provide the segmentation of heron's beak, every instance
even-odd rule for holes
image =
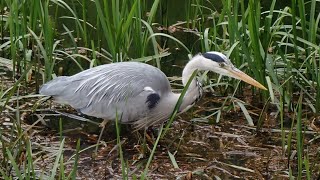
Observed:
[[[229,74],[230,72],[230,76],[243,81],[256,87],[264,90],[266,90],[268,89],[261,84],[243,72],[238,69],[234,67],[231,68],[227,68]]]

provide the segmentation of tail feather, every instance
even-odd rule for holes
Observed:
[[[68,80],[68,76],[60,76],[48,82],[41,87],[39,91],[40,94],[50,96],[55,96],[61,94],[65,89],[69,83]]]

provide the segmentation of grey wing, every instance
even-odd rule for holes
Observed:
[[[122,115],[122,122],[128,122],[136,120],[144,116],[149,110],[154,108],[159,101],[162,95],[170,91],[170,85],[165,75],[158,69],[149,65],[141,63],[127,62],[129,63],[117,63],[99,66],[82,72],[70,77],[66,81],[64,78],[63,90],[60,90],[59,94],[53,95],[58,101],[66,103],[85,114],[108,119],[115,119],[115,114]]]

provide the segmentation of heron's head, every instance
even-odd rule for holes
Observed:
[[[235,67],[234,66],[228,58],[223,54],[219,52],[212,51],[210,52],[202,53],[195,57],[197,59],[201,61],[201,66],[208,70],[215,72],[219,74],[231,77],[237,79],[241,80],[247,83],[257,87],[261,89],[267,90],[264,86],[246,74]]]

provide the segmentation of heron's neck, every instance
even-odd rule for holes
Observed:
[[[185,87],[187,83],[195,70],[199,69],[198,64],[196,60],[193,60],[189,61],[183,70],[182,75],[182,82]],[[190,85],[188,91],[191,88],[195,88],[196,86],[196,81],[197,80],[193,79]]]
[[[195,102],[201,98],[202,94],[202,88],[200,83],[194,78],[191,82],[183,99],[183,101],[180,107],[181,112],[182,111],[186,110],[192,106]],[[185,87],[187,83],[195,70],[200,69],[199,66],[199,61],[198,63],[196,59],[189,61],[185,67],[182,74],[182,82]]]

